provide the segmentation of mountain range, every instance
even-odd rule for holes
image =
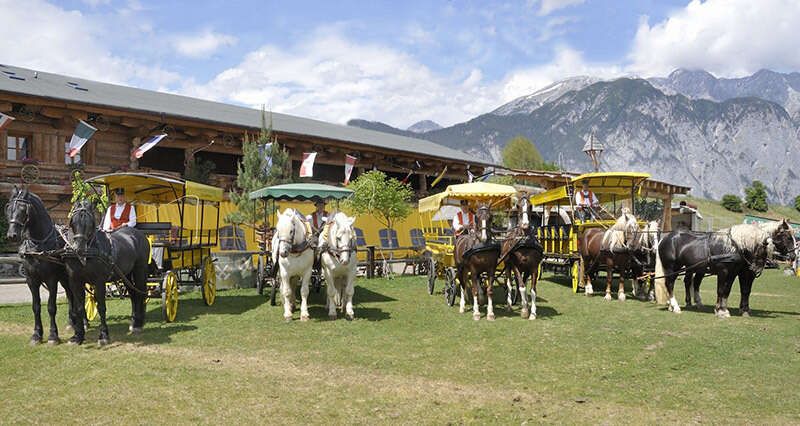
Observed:
[[[545,159],[571,171],[585,171],[591,169],[589,159],[582,151],[583,144],[593,136],[605,145],[600,170],[628,170],[649,172],[654,178],[691,187],[693,195],[717,199],[728,193],[743,195],[745,189],[754,179],[765,183],[770,201],[788,204],[800,191],[800,73],[779,73],[762,69],[749,77],[730,79],[718,78],[705,71],[679,69],[664,78],[622,78],[604,81],[591,77],[573,77],[560,81],[465,122],[438,129],[412,131],[399,129],[377,122],[350,120],[350,125],[430,140],[500,164],[503,145],[516,135],[526,136],[534,142]]]

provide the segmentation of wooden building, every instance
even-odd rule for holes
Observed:
[[[194,156],[213,162],[216,167],[209,184],[227,188],[233,187],[244,133],[256,134],[262,126],[262,112],[258,110],[170,94],[86,80],[0,64],[0,112],[16,118],[6,130],[0,131],[0,190],[7,195],[11,186],[26,180],[32,190],[42,196],[56,217],[63,217],[68,209],[70,169],[77,166],[64,152],[79,119],[84,120],[98,129],[77,160],[87,176],[122,170],[158,171],[181,175]],[[414,168],[415,173],[410,182],[420,195],[427,194],[431,181],[446,167],[446,173],[440,187],[466,179],[468,167],[477,172],[490,165],[468,154],[427,141],[277,113],[267,114],[277,140],[291,155],[295,176],[304,152],[317,152],[314,180],[335,184],[343,181],[345,154],[359,157],[352,177],[374,168],[403,179]],[[130,153],[148,137],[166,132],[169,136],[138,161],[131,160]]]

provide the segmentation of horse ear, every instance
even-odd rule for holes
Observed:
[[[355,221],[355,217],[348,217],[347,220],[348,226],[353,226],[353,225]]]

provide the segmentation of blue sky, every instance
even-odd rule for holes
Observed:
[[[494,2],[480,1],[283,1],[173,1],[119,0],[19,1],[0,0],[0,13],[10,25],[0,26],[0,62],[101,80],[251,106],[263,104],[276,111],[337,122],[357,117],[383,121],[402,128],[422,119],[432,119],[446,125],[466,120],[563,78],[587,74],[602,78],[663,75],[678,67],[703,68],[721,76],[739,76],[765,67],[784,71],[797,70],[800,59],[786,58],[786,52],[797,51],[794,31],[800,24],[798,1],[688,0],[539,0]],[[27,43],[18,43],[20,34],[27,34]],[[43,29],[32,35],[30,28]]]

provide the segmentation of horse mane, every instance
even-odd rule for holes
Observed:
[[[766,232],[771,236],[776,234],[779,230],[783,228],[785,221],[771,221],[769,222],[762,222],[758,223],[759,228]]]
[[[735,251],[737,245],[740,249],[753,252],[772,235],[760,227],[752,224],[738,224],[726,229],[719,231],[722,233],[727,233],[731,236],[726,245],[729,250]]]
[[[637,226],[635,217],[623,209],[623,213],[609,229],[605,231],[602,242],[603,246],[604,247],[612,251],[617,248],[626,246],[626,232],[630,230],[631,227]]]
[[[657,240],[657,235],[660,230],[660,225],[658,221],[651,221],[644,225],[643,230],[640,236],[639,240],[641,245],[647,247],[651,247],[651,241],[652,241]],[[658,245],[656,241],[652,246]]]

